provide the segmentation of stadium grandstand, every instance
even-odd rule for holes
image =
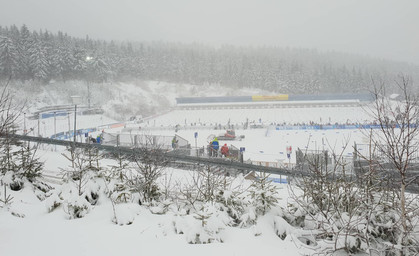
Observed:
[[[296,95],[280,94],[278,95],[264,95],[242,96],[231,96],[209,97],[188,97],[176,98],[177,109],[184,109],[188,110],[199,109],[221,109],[226,108],[230,109],[267,108],[307,107],[331,107],[344,106],[342,107],[358,106],[372,101],[374,97],[370,94],[330,94],[304,95],[306,94]]]

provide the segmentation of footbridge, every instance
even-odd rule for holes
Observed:
[[[221,167],[227,170],[233,170],[237,172],[246,173],[252,172],[252,171],[293,177],[296,176],[313,176],[303,168],[298,167],[294,169],[290,169],[257,165],[235,161],[223,158],[213,158],[201,156],[193,156],[185,154],[180,150],[175,150],[167,151],[162,151],[164,155],[170,162],[172,166],[199,166],[206,165],[214,167]],[[16,140],[55,145],[70,147],[85,148],[89,148],[93,147],[98,149],[103,152],[113,154],[123,154],[130,156],[141,153],[138,147],[128,147],[109,145],[103,145],[95,143],[83,143],[39,137],[20,135],[0,134],[0,137],[7,137],[16,139]],[[410,173],[412,177],[408,177],[411,179],[411,186],[407,187],[405,191],[412,193],[419,194],[419,171],[415,169]],[[394,171],[388,170],[392,173],[393,181],[392,186],[397,186],[399,178]],[[348,176],[347,178],[351,180],[352,178]]]
[[[222,167],[227,169],[240,171],[245,173],[253,171],[288,176],[294,176],[294,172],[290,169],[273,167],[243,163],[226,158],[213,158],[202,156],[192,156],[184,153],[184,150],[173,150],[164,152],[165,157],[170,160],[170,162],[180,165],[184,164],[195,165],[206,165]],[[66,147],[89,148],[93,147],[98,149],[103,152],[129,155],[127,156],[138,154],[139,152],[137,147],[129,147],[109,145],[105,145],[94,143],[85,143],[53,139],[40,137],[21,135],[14,134],[12,135],[0,135],[0,137],[4,137],[8,136],[17,140],[53,145],[65,146]]]

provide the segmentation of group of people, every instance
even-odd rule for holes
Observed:
[[[103,141],[103,135],[104,131],[102,129],[102,133],[97,135],[96,138],[91,135],[91,134],[87,136],[87,132],[86,135],[86,143],[96,143],[101,144]]]
[[[219,142],[217,137],[216,137],[210,142],[209,149],[209,155],[213,157],[218,157],[218,150],[220,149]],[[221,147],[220,154],[221,152],[221,156],[228,157],[229,155],[229,149],[226,143]]]
[[[220,148],[219,142],[217,137],[215,137],[210,143],[208,147],[208,152],[210,157],[218,157],[219,151],[220,151],[222,157],[228,157],[229,155],[229,149],[227,145],[228,144],[225,144]],[[179,147],[178,142],[179,142],[176,136],[175,135],[172,139],[171,143],[172,149],[176,149]]]

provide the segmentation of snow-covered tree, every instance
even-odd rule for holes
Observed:
[[[107,176],[110,180],[111,186],[110,191],[112,199],[117,203],[121,202],[122,203],[126,203],[128,202],[133,198],[131,193],[129,183],[128,185],[129,179],[128,175],[130,168],[130,162],[128,161],[126,156],[122,154],[119,149],[114,155],[117,162],[115,165],[111,165]]]
[[[35,182],[37,178],[41,177],[43,169],[44,163],[40,161],[36,154],[39,145],[33,145],[33,148],[30,143],[22,143],[17,155],[17,165],[18,171],[17,175],[23,179],[24,178],[31,182]]]
[[[15,43],[10,37],[4,36],[0,36],[0,73],[1,77],[6,78],[10,77],[15,79],[18,75],[19,67],[19,55],[17,47]]]
[[[158,143],[152,135],[144,135],[138,147],[134,151],[132,168],[131,169],[130,179],[129,183],[131,187],[131,190],[139,193],[144,201],[149,203],[159,199],[160,190],[157,181],[162,175],[169,162],[169,161],[165,155],[161,144]]]
[[[18,46],[20,58],[19,69],[19,74],[20,72],[19,78],[23,80],[28,80],[32,78],[32,73],[30,63],[30,50],[33,43],[32,36],[27,26],[23,25],[20,30],[20,37],[18,42]]]
[[[416,181],[417,177],[415,173],[415,159],[419,151],[419,143],[418,139],[419,133],[419,98],[417,90],[413,89],[412,82],[407,76],[401,76],[396,82],[398,88],[401,94],[401,101],[390,100],[386,92],[384,84],[375,85],[375,89],[374,93],[375,97],[374,106],[371,110],[373,117],[380,126],[379,132],[372,132],[372,143],[377,146],[379,150],[384,156],[384,160],[388,164],[390,164],[389,171],[398,174],[393,178],[399,184],[399,188],[397,192],[399,197],[398,211],[400,220],[397,221],[397,225],[400,232],[397,235],[395,243],[400,249],[401,254],[419,253],[419,248],[411,250],[412,245],[419,243],[411,235],[414,229],[414,225],[411,221],[410,217],[414,211],[410,206],[413,202],[407,197],[406,189]]]
[[[15,132],[15,123],[21,112],[21,108],[15,105],[11,96],[7,88],[7,83],[3,89],[0,95],[0,171],[0,183],[3,187],[1,196],[3,204],[7,204],[11,202],[12,198],[7,192],[8,188],[15,190],[20,190],[24,184],[16,174],[19,169],[16,159],[18,152],[16,146],[20,144],[13,136]]]
[[[49,63],[47,54],[46,49],[44,44],[39,38],[35,38],[29,52],[30,54],[30,69],[32,70],[35,81],[44,82],[48,80],[49,78],[49,67],[50,63]]]
[[[55,191],[54,195],[48,202],[47,208],[51,211],[60,205],[63,205],[63,209],[68,215],[69,219],[84,217],[98,201],[100,196],[105,195],[107,189],[105,181],[102,175],[101,168],[98,162],[100,158],[97,153],[97,149],[93,147],[89,147],[85,149],[76,148],[72,146],[69,146],[67,152],[62,155],[72,163],[68,167],[62,169],[64,185]]]
[[[263,215],[277,204],[279,199],[280,199],[278,193],[278,188],[273,184],[271,180],[269,180],[269,175],[265,173],[259,173],[254,180],[250,188],[250,194],[252,199],[253,205],[257,214]]]

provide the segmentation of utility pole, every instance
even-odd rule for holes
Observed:
[[[197,143],[198,132],[195,132],[194,135],[195,140],[195,144],[196,156],[198,157],[199,156],[198,152]]]
[[[91,107],[91,99],[90,88],[91,76],[90,74],[91,68],[93,57],[89,56],[86,56],[87,68],[87,74],[86,78],[87,88],[88,108],[89,110]]]
[[[79,96],[71,96],[74,106],[75,106],[74,111],[74,135],[73,140],[75,144],[76,140],[76,133],[77,129],[76,122],[77,108],[77,104],[81,104],[81,97]]]

